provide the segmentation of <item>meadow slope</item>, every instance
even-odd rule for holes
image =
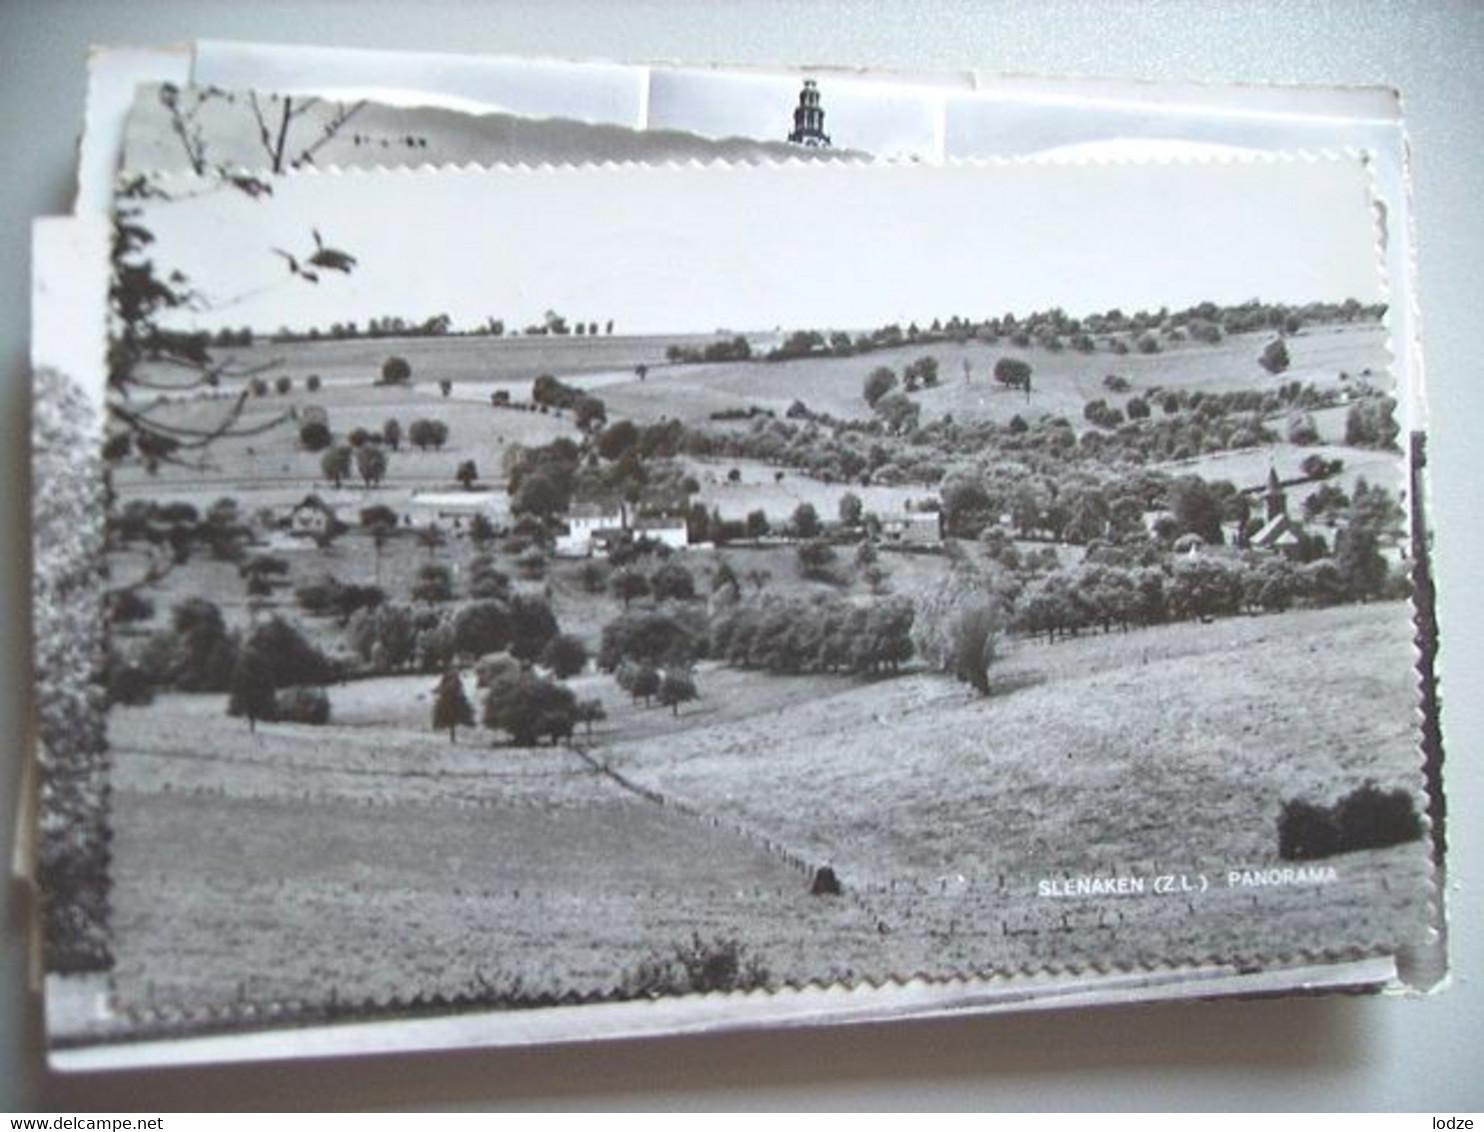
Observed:
[[[246,1001],[397,1003],[438,994],[611,994],[638,965],[690,938],[735,938],[780,982],[961,974],[1069,964],[1160,964],[1207,959],[1261,966],[1303,953],[1349,954],[1405,946],[1421,925],[1428,863],[1421,843],[1339,857],[1332,885],[1251,891],[1225,888],[1225,871],[1276,864],[1275,814],[1286,797],[1328,801],[1367,778],[1402,787],[1415,738],[1407,607],[1385,603],[1008,647],[987,700],[928,673],[867,682],[828,677],[794,679],[703,668],[701,701],[677,718],[606,695],[611,711],[591,754],[662,806],[567,749],[511,750],[468,732],[455,744],[425,730],[428,678],[400,677],[334,688],[337,723],[325,729],[265,724],[256,735],[221,716],[222,697],[173,695],[114,714],[117,946],[114,999],[132,1017],[157,1020],[236,1010]],[[1076,873],[1207,876],[1209,892],[1174,897],[1061,901],[1036,896],[1037,879]],[[830,862],[846,884],[843,897],[809,896],[809,867]]]

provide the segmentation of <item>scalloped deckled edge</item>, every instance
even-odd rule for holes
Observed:
[[[527,1010],[347,1022],[292,1030],[293,1053],[296,1058],[529,1046],[805,1026],[833,1026],[1121,1004],[1149,1004],[1225,998],[1373,992],[1394,982],[1396,969],[1390,959],[1361,959],[1339,964],[1300,965],[1254,974],[1208,967],[1161,968],[1159,977],[1129,984],[1127,978],[1103,977],[1072,987],[1061,977],[1008,976],[979,982],[972,993],[958,980],[946,988],[909,979],[865,988],[835,986],[584,1005],[579,1011],[567,1005]],[[255,1032],[149,1039],[123,1044],[51,1049],[48,1063],[57,1071],[95,1071],[126,1067],[253,1062],[283,1059],[284,1029],[267,1029]],[[266,1013],[264,1019],[287,1023]]]

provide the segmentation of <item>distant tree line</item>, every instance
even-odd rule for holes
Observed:
[[[454,336],[477,337],[502,337],[509,333],[505,320],[492,316],[479,323],[454,330],[451,317],[444,312],[421,319],[411,319],[395,315],[370,318],[364,325],[354,321],[338,321],[325,328],[316,327],[301,331],[281,326],[270,338],[276,342],[402,338],[420,338]],[[537,336],[584,335],[594,337],[614,334],[614,320],[610,319],[600,326],[598,321],[571,321],[549,310],[541,321],[527,326],[522,333]],[[248,327],[237,330],[223,328],[209,339],[219,346],[248,346],[253,344],[254,334]]]
[[[753,358],[753,350],[749,341],[743,336],[736,336],[729,339],[719,339],[700,345],[690,345],[672,344],[666,348],[666,359],[673,363],[685,363],[689,364],[746,361]]]
[[[980,319],[957,316],[934,320],[928,326],[891,324],[851,336],[848,332],[804,329],[791,332],[779,346],[761,356],[768,361],[783,361],[812,356],[850,356],[909,345],[942,342],[962,344],[972,340],[992,344],[1003,340],[1020,349],[1036,346],[1053,352],[1068,348],[1089,354],[1103,348],[1115,354],[1160,352],[1164,342],[1190,339],[1209,344],[1229,335],[1269,329],[1284,334],[1297,334],[1304,326],[1381,320],[1387,306],[1349,299],[1339,303],[1271,304],[1254,301],[1227,306],[1206,302],[1180,310],[1124,312],[1118,308],[1077,318],[1058,308]]]

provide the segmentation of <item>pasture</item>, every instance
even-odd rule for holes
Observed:
[[[578,694],[602,693],[610,709],[589,758],[565,748],[510,749],[468,730],[453,744],[425,724],[431,677],[398,677],[332,688],[336,722],[325,728],[262,724],[256,735],[221,714],[223,697],[173,694],[112,714],[117,942],[114,1002],[133,1018],[219,1017],[252,1002],[400,1004],[435,995],[611,995],[636,966],[700,934],[738,939],[776,982],[1012,970],[1023,964],[1258,961],[1309,949],[1379,951],[1408,943],[1428,866],[1422,843],[1335,857],[1335,884],[1249,892],[1216,886],[1195,897],[1059,901],[1036,896],[1037,879],[1069,873],[1209,873],[1274,864],[1276,809],[1290,796],[1324,800],[1369,776],[1390,788],[1413,751],[1410,621],[1404,604],[1378,604],[1006,647],[988,700],[926,673],[868,682],[834,677],[785,678],[703,667],[701,700],[680,714],[624,703],[604,678],[579,677]],[[832,864],[847,885],[844,897],[812,897],[797,861]],[[665,801],[660,805],[594,768],[603,762]]]
[[[864,376],[879,365],[900,369],[924,353],[939,358],[941,385],[913,394],[926,421],[950,414],[964,420],[1061,415],[1081,426],[1084,403],[1102,397],[1115,406],[1154,387],[1225,391],[1274,388],[1292,380],[1312,382],[1322,390],[1340,387],[1339,374],[1372,370],[1370,381],[1385,386],[1386,333],[1379,325],[1311,328],[1289,339],[1292,366],[1271,376],[1256,363],[1266,334],[1235,335],[1215,346],[1172,342],[1161,354],[1091,355],[977,342],[912,345],[843,358],[814,358],[775,363],[666,364],[663,349],[691,338],[435,338],[305,342],[222,351],[244,364],[280,363],[268,373],[290,376],[291,392],[249,399],[239,426],[258,435],[223,438],[212,445],[204,468],[164,465],[152,473],[128,463],[117,470],[116,486],[122,496],[192,503],[202,509],[223,495],[235,495],[248,513],[260,506],[288,507],[314,489],[350,513],[374,501],[405,509],[414,492],[450,489],[459,463],[473,459],[485,484],[503,487],[502,459],[511,445],[538,445],[579,436],[570,415],[493,408],[489,392],[504,388],[516,402],[528,401],[532,379],[544,371],[594,389],[607,405],[609,420],[709,422],[713,412],[751,407],[782,413],[798,398],[815,411],[849,419],[871,416],[860,392]],[[418,451],[404,439],[380,487],[365,489],[353,478],[335,490],[322,473],[319,456],[299,444],[299,425],[309,409],[323,410],[338,437],[360,427],[378,433],[386,421],[426,418],[447,424],[449,440],[441,450]],[[806,499],[830,519],[844,489],[820,485],[791,472],[784,483],[769,483],[776,470],[732,461],[712,473],[722,476],[734,464],[744,472],[740,486],[711,479],[702,466],[702,501],[735,519],[760,506],[780,519]],[[209,428],[220,421],[236,391],[227,389],[165,405],[157,414],[170,425]],[[989,376],[996,359],[1009,353],[1027,358],[1035,372],[1031,397],[998,387]],[[376,386],[380,362],[394,352],[409,359],[414,377],[410,388]],[[873,487],[866,508],[886,513],[914,495],[908,489]],[[1313,414],[1327,445],[1343,439],[1344,409]],[[1129,378],[1129,393],[1110,396],[1101,381],[1110,372]],[[308,373],[321,374],[324,385],[314,394],[304,386]],[[643,383],[632,372],[641,361],[651,367]],[[445,377],[455,384],[446,398],[436,384]],[[1262,482],[1265,466],[1253,480],[1234,480],[1242,487]],[[970,362],[970,381],[963,380],[962,362]],[[1367,456],[1350,451],[1347,464]]]
[[[395,337],[283,342],[260,341],[251,346],[222,349],[220,355],[242,367],[268,367],[264,374],[271,380],[280,374],[290,375],[298,386],[311,373],[318,374],[327,387],[368,385],[375,380],[386,357],[403,356],[411,365],[414,384],[435,387],[440,380],[450,380],[457,386],[519,388],[543,373],[581,375],[633,370],[636,365],[663,366],[667,347],[676,344],[691,345],[708,343],[712,336],[508,336],[502,337],[479,336]]]
[[[512,748],[476,727],[449,738],[430,729],[435,675],[396,674],[330,686],[326,727],[227,719],[224,696],[162,691],[150,705],[111,710],[116,1008],[139,1024],[212,1026],[274,1002],[311,1014],[330,1005],[394,1010],[464,995],[503,1005],[631,993],[633,974],[692,939],[735,939],[775,983],[994,972],[1076,963],[1264,962],[1318,948],[1361,954],[1405,948],[1420,922],[1428,859],[1422,843],[1340,856],[1334,884],[1252,892],[1224,887],[1226,871],[1276,863],[1278,810],[1293,797],[1326,804],[1370,778],[1385,788],[1413,785],[1416,736],[1409,606],[1378,602],[1039,642],[1003,639],[987,697],[911,664],[896,677],[776,676],[700,662],[697,700],[672,711],[635,702],[591,667],[567,682],[575,697],[600,701],[606,717],[569,747]],[[360,508],[383,503],[424,525],[418,493],[453,490],[456,466],[474,459],[484,486],[501,496],[505,451],[578,434],[569,416],[493,408],[492,389],[522,401],[541,371],[600,391],[611,419],[708,421],[712,412],[752,405],[782,413],[795,398],[842,418],[868,415],[860,384],[870,369],[937,355],[943,384],[914,394],[926,417],[1080,416],[1113,371],[1132,388],[1267,389],[1297,379],[1327,388],[1384,363],[1385,331],[1370,326],[1308,330],[1290,339],[1291,368],[1275,378],[1256,364],[1266,334],[1118,357],[939,342],[845,358],[709,365],[664,365],[666,338],[463,338],[295,343],[278,359],[293,388],[249,399],[243,423],[262,431],[215,442],[206,468],[120,466],[114,478],[120,501],[237,502],[243,515],[284,510],[314,490],[354,527]],[[288,569],[272,594],[250,601],[236,567],[202,548],[147,589],[154,614],[114,632],[126,644],[165,624],[176,601],[207,594],[238,633],[273,612],[289,615],[322,650],[344,654],[343,626],[297,609],[293,589],[326,573],[404,602],[424,565],[447,567],[456,603],[466,601],[473,546],[464,527],[440,520],[445,542],[430,545],[408,523],[380,545],[356,528],[324,547],[275,533],[249,550],[281,556]],[[762,509],[777,529],[804,502],[831,522],[847,489],[880,515],[898,514],[934,488],[833,485],[756,461],[684,458],[699,502],[733,520]],[[768,540],[681,553],[702,604],[724,559],[747,594],[874,596],[848,545],[839,549],[834,582],[802,577],[795,546]],[[449,426],[442,451],[393,451],[384,485],[332,487],[298,437],[307,410],[322,409],[336,435],[426,417]],[[1343,409],[1319,422],[1326,443],[1208,454],[1160,468],[1257,487],[1272,466],[1289,479],[1311,452],[1345,461],[1338,483],[1398,483],[1396,456],[1338,446]],[[583,575],[587,561],[552,559],[521,577],[517,547],[491,550],[519,591],[545,595],[562,628],[593,649],[625,603]],[[1072,874],[1147,875],[1207,873],[1215,886],[1196,897],[1066,901],[1037,896],[1038,880]],[[881,551],[879,591],[913,598],[943,578],[945,556]],[[994,387],[989,370],[1007,352],[1036,367],[1031,399]],[[226,395],[164,405],[173,424],[211,425]],[[138,543],[111,552],[113,577],[125,582],[147,570],[151,552]],[[375,386],[380,360],[396,352],[412,363],[411,388]],[[843,896],[811,896],[810,869],[829,863],[845,883]],[[265,344],[237,353],[260,362],[280,348]],[[1290,491],[1297,511],[1312,484]],[[1068,565],[1084,551],[1057,547]]]
[[[1340,460],[1343,466],[1340,472],[1327,480],[1307,482],[1286,487],[1289,508],[1295,516],[1300,515],[1303,501],[1325,483],[1332,483],[1351,495],[1358,480],[1365,479],[1371,486],[1382,485],[1393,491],[1406,467],[1400,454],[1378,449],[1358,449],[1335,444],[1305,446],[1277,443],[1260,447],[1208,453],[1186,460],[1151,463],[1148,467],[1174,475],[1196,475],[1209,481],[1226,480],[1243,489],[1265,487],[1270,467],[1285,481],[1303,478],[1301,466],[1306,457],[1317,454],[1327,460]]]
[[[751,405],[782,415],[797,398],[813,411],[847,419],[868,419],[872,412],[862,397],[862,381],[878,365],[898,372],[924,354],[938,358],[940,384],[912,395],[926,421],[951,413],[956,420],[1009,422],[1012,417],[1061,416],[1080,424],[1085,402],[1101,398],[1121,404],[1102,384],[1108,373],[1127,377],[1131,387],[1124,399],[1157,388],[1219,392],[1274,389],[1290,381],[1312,382],[1322,391],[1339,386],[1339,372],[1374,371],[1373,383],[1386,387],[1386,333],[1382,327],[1369,325],[1306,330],[1288,340],[1292,365],[1279,375],[1268,374],[1257,360],[1270,335],[1258,333],[1235,335],[1218,344],[1171,343],[1159,354],[1082,354],[1069,350],[1053,352],[1037,346],[1019,350],[1006,342],[922,343],[845,357],[673,366],[651,371],[646,381],[609,385],[601,392],[611,415],[649,421],[662,414],[690,423],[703,423],[711,413]],[[1034,367],[1031,396],[1000,387],[991,377],[996,360],[1007,355],[1023,358]],[[969,362],[967,382],[962,367]]]
[[[937,498],[934,489],[924,486],[870,485],[825,482],[793,470],[784,471],[760,461],[743,459],[706,460],[691,458],[686,460],[687,471],[696,478],[701,490],[693,496],[708,508],[718,510],[725,520],[743,520],[753,510],[762,510],[776,524],[787,520],[799,505],[806,503],[814,507],[821,521],[832,522],[838,520],[840,499],[849,492],[861,500],[864,511],[884,516],[904,513],[914,501]],[[731,471],[737,471],[736,481],[731,480]]]

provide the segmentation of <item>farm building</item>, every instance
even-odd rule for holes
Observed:
[[[908,512],[882,517],[882,538],[884,542],[904,545],[935,546],[941,542],[941,525],[939,512]]]
[[[573,507],[567,518],[567,531],[556,539],[556,554],[567,556],[584,556],[608,549],[629,534],[637,538],[646,538],[674,549],[685,549],[689,544],[686,519],[666,516],[631,516],[623,504],[580,504]]]
[[[460,491],[456,492],[426,492],[414,493],[409,502],[408,509],[414,523],[421,524],[434,520],[460,524],[470,521],[477,515],[482,515],[493,524],[503,524],[509,520],[507,497],[503,492],[481,492]]]
[[[623,504],[579,504],[573,506],[567,517],[567,531],[557,537],[555,548],[557,555],[582,556],[593,554],[594,550],[613,541],[627,529],[627,512]]]
[[[689,544],[687,523],[684,518],[664,516],[651,516],[634,519],[633,530],[636,538],[646,538],[674,549],[685,549]]]
[[[334,528],[336,518],[334,510],[315,494],[310,494],[292,508],[287,515],[287,526],[290,534],[313,538],[322,536]]]

